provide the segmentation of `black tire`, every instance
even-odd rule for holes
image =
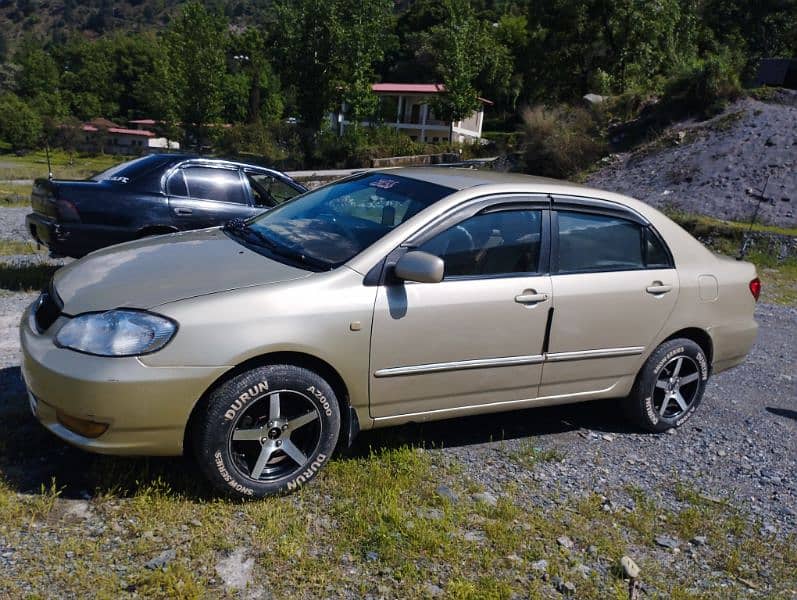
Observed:
[[[679,338],[663,342],[649,357],[638,374],[630,395],[625,400],[626,413],[633,422],[642,428],[654,432],[663,432],[682,425],[692,416],[701,402],[709,375],[709,364],[704,352],[699,345],[688,339]]]
[[[194,449],[200,468],[217,490],[242,498],[257,498],[292,491],[312,479],[330,458],[337,443],[341,420],[338,402],[330,385],[317,374],[307,369],[290,365],[275,365],[256,368],[230,379],[211,393],[205,412],[196,418],[193,434]]]

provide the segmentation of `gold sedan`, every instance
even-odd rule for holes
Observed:
[[[33,413],[52,433],[86,450],[112,454],[174,455],[193,450],[205,475],[218,488],[240,496],[260,496],[291,490],[315,477],[339,444],[350,445],[359,429],[611,397],[622,398],[638,426],[658,433],[683,424],[697,409],[710,375],[741,363],[753,344],[757,327],[752,314],[761,287],[752,264],[717,257],[659,211],[628,197],[552,180],[467,170],[428,168],[372,171],[314,190],[258,217],[216,228],[145,239],[101,250],[58,271],[48,290],[25,312],[21,324],[23,370]]]

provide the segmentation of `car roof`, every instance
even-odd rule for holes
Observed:
[[[278,171],[272,167],[249,163],[245,163],[228,159],[216,157],[209,157],[193,154],[169,153],[154,153],[147,156],[158,157],[167,164],[175,164],[184,162],[188,162],[224,165],[244,168],[248,168],[271,171]]]
[[[462,190],[482,185],[505,184],[541,185],[563,187],[572,187],[574,191],[582,193],[589,188],[581,185],[554,179],[515,173],[511,173],[455,167],[441,167],[401,167],[375,170],[370,173],[391,173],[405,177],[443,186],[456,190]]]

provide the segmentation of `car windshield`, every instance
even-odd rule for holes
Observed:
[[[114,181],[122,183],[126,183],[135,179],[140,176],[152,171],[171,161],[171,157],[160,155],[149,155],[121,163],[94,175],[90,179],[93,181]]]
[[[443,197],[456,191],[450,188],[388,173],[367,173],[305,194],[257,217],[245,225],[226,228],[233,236],[245,239],[253,245],[267,248],[271,253],[279,255],[312,269],[327,270],[343,264],[405,221]]]

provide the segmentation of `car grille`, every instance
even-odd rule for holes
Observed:
[[[54,295],[51,291],[43,291],[40,295],[34,308],[34,319],[38,333],[44,333],[57,319],[60,316],[62,307]]]

